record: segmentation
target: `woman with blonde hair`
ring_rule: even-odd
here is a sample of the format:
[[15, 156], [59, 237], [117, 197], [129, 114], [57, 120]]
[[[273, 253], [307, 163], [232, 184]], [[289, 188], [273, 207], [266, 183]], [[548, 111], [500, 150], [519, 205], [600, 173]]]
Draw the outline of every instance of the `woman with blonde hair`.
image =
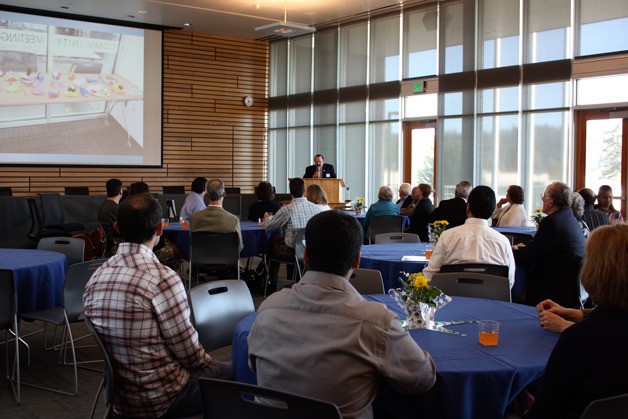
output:
[[306, 193], [308, 201], [309, 201], [317, 205], [321, 208], [321, 211], [331, 210], [331, 208], [328, 204], [328, 198], [326, 193], [320, 186], [316, 184], [312, 184], [307, 187]]
[[628, 393], [628, 364], [625, 360], [625, 355], [628, 351], [628, 223], [598, 227], [591, 233], [587, 242], [584, 261], [581, 272], [581, 281], [596, 307], [593, 311], [565, 308], [548, 299], [538, 304], [540, 326], [552, 331], [563, 331], [549, 358], [534, 404], [526, 417], [539, 418], [578, 418], [590, 402], [597, 399]]

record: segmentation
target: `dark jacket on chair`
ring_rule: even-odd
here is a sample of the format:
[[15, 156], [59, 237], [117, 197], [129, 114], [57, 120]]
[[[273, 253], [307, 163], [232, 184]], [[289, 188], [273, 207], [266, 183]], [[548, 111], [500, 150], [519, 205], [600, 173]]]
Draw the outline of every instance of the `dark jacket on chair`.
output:
[[429, 242], [429, 232], [428, 227], [430, 214], [434, 211], [434, 206], [429, 198], [422, 198], [417, 204], [410, 218], [410, 226], [408, 232], [419, 235], [421, 242]]
[[562, 208], [543, 219], [535, 236], [527, 246], [514, 251], [514, 256], [517, 264], [532, 265], [530, 273], [527, 278], [526, 293], [525, 298], [526, 304], [535, 305], [548, 298], [565, 307], [577, 307], [579, 303], [579, 274], [584, 253], [585, 241], [579, 224], [570, 208]]

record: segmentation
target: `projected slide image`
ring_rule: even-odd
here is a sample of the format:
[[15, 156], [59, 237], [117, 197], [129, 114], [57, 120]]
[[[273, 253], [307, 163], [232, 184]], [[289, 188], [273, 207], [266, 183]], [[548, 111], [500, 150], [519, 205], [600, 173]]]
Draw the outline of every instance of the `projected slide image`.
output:
[[144, 31], [139, 29], [0, 12], [0, 163], [144, 164], [144, 96], [145, 59]]

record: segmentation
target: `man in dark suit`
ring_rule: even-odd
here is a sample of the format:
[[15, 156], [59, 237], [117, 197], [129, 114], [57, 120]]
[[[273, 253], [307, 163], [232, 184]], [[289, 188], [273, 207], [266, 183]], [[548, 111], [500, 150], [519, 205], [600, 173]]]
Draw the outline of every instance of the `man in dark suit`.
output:
[[419, 184], [417, 194], [419, 196], [418, 201], [410, 218], [410, 226], [408, 232], [419, 235], [421, 242], [429, 242], [429, 232], [428, 227], [430, 214], [434, 211], [434, 207], [429, 197], [432, 191], [431, 185], [426, 184]]
[[432, 223], [436, 221], [445, 220], [449, 223], [448, 228], [459, 226], [465, 223], [467, 216], [467, 199], [472, 188], [470, 183], [466, 181], [460, 181], [455, 188], [455, 197], [451, 199], [441, 201], [439, 205], [431, 214], [429, 218], [429, 222]]
[[303, 178], [337, 178], [336, 173], [333, 165], [324, 163], [324, 158], [321, 154], [317, 154], [314, 158], [314, 165], [307, 167]]
[[543, 212], [548, 215], [541, 221], [538, 231], [532, 241], [527, 245], [520, 244], [513, 246], [514, 256], [517, 264], [524, 264], [532, 266], [527, 282], [525, 298], [526, 304], [535, 305], [546, 299], [550, 299], [565, 307], [577, 307], [579, 303], [579, 274], [584, 251], [585, 240], [580, 226], [571, 209], [571, 189], [565, 184], [561, 182], [554, 182], [547, 187], [542, 198], [543, 206]]

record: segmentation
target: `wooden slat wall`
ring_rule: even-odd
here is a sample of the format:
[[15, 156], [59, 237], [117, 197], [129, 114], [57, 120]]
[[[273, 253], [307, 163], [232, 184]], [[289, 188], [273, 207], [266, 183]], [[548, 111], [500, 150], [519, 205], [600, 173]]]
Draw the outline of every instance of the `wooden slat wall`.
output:
[[[31, 195], [44, 192], [63, 192], [65, 186], [89, 186], [91, 194], [104, 194], [106, 180], [113, 177], [120, 178], [125, 185], [140, 180], [147, 182], [153, 192], [161, 192], [161, 185], [184, 185], [188, 191], [194, 176], [223, 179], [227, 187], [240, 187], [243, 193], [251, 193], [259, 181], [267, 179], [267, 103], [269, 42], [224, 37], [193, 32], [168, 31], [164, 33], [163, 54], [163, 168], [108, 168], [23, 166], [19, 167], [0, 166], [0, 186], [12, 187], [14, 195]], [[246, 107], [242, 101], [249, 94], [255, 99], [252, 107]]]

